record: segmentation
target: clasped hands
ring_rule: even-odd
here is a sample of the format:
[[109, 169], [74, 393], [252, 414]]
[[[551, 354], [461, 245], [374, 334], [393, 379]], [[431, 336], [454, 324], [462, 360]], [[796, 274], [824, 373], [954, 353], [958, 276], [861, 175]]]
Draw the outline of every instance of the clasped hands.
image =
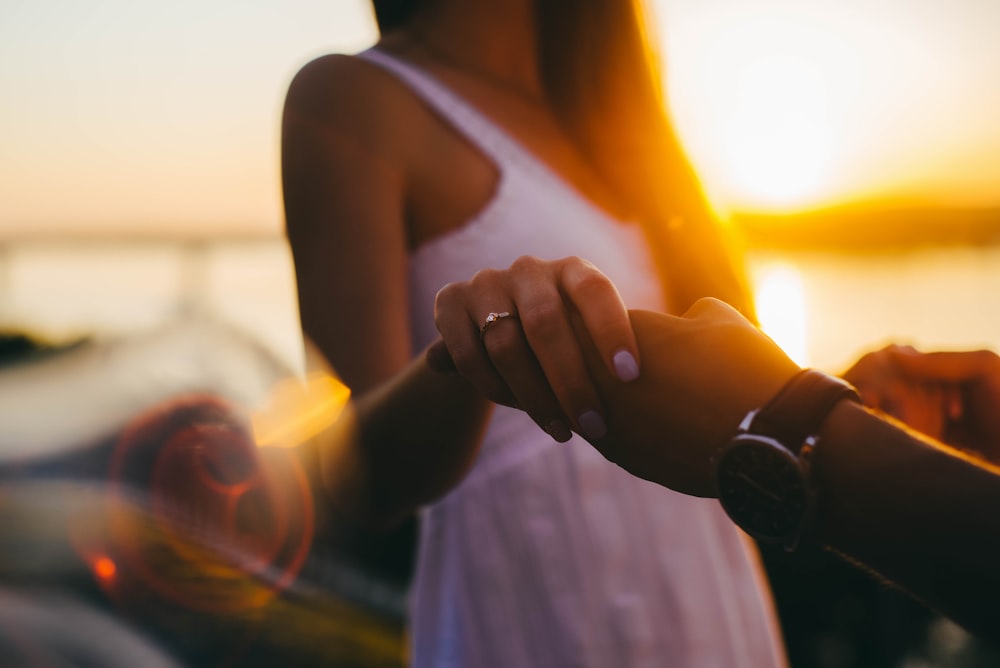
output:
[[[713, 299], [700, 299], [682, 317], [626, 308], [613, 284], [593, 265], [577, 258], [548, 261], [525, 256], [506, 270], [484, 270], [469, 281], [447, 285], [438, 295], [434, 316], [443, 340], [428, 350], [428, 359], [435, 368], [456, 370], [483, 395], [498, 403], [523, 409], [558, 442], [569, 440], [571, 430], [581, 434], [605, 456], [633, 474], [690, 495], [716, 496], [710, 458], [732, 437], [745, 413], [766, 403], [800, 368], [767, 336], [730, 306]], [[921, 407], [919, 428], [938, 427], [944, 437], [944, 424], [953, 424], [967, 447], [983, 452], [1000, 438], [1000, 418], [994, 417], [1000, 404], [1000, 358], [987, 351], [923, 354], [906, 347], [890, 347], [862, 358], [845, 376], [859, 386], [866, 401], [876, 409], [890, 403]], [[512, 315], [483, 329], [487, 314], [502, 312]]]

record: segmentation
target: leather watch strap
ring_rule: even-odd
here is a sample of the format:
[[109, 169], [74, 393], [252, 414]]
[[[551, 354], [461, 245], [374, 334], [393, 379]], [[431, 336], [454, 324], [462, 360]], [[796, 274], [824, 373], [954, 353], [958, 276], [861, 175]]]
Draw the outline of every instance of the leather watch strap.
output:
[[807, 438], [817, 433], [828, 414], [839, 401], [846, 399], [861, 403], [860, 397], [854, 387], [842, 379], [814, 369], [803, 369], [789, 380], [785, 385], [756, 415], [749, 429], [754, 433], [770, 436], [798, 455]]

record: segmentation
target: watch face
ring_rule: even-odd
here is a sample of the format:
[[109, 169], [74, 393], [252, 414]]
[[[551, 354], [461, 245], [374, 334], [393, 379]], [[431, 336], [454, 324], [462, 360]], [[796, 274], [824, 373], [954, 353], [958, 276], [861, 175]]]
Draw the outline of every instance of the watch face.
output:
[[810, 497], [803, 472], [798, 458], [773, 439], [761, 435], [743, 434], [736, 437], [721, 455], [716, 468], [716, 474], [720, 501], [727, 514], [749, 534], [763, 541], [782, 542], [797, 536], [809, 509]]

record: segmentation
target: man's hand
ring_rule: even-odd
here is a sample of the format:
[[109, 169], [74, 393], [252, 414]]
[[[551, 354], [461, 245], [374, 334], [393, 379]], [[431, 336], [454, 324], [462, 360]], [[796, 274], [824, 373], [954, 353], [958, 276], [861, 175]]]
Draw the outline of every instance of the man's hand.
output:
[[918, 352], [913, 347], [893, 344], [863, 355], [843, 375], [859, 392], [865, 405], [904, 423], [908, 426], [937, 440], [945, 440], [948, 417], [960, 403], [960, 397], [953, 383], [946, 383], [937, 378], [923, 378], [906, 373], [905, 369], [897, 361], [897, 356]]
[[957, 389], [959, 401], [951, 402], [942, 438], [948, 444], [974, 451], [995, 464], [1000, 463], [1000, 356], [989, 350], [921, 353], [912, 349], [901, 349], [893, 352], [893, 360], [903, 373], [916, 382], [935, 383], [953, 386]]
[[799, 369], [774, 342], [732, 308], [716, 299], [701, 299], [682, 318], [640, 310], [630, 312], [643, 366], [640, 378], [625, 384], [611, 376], [595, 350], [590, 351], [589, 366], [608, 411], [608, 434], [592, 442], [603, 455], [635, 475], [693, 496], [716, 496], [711, 457], [733, 436], [746, 413], [765, 404]]

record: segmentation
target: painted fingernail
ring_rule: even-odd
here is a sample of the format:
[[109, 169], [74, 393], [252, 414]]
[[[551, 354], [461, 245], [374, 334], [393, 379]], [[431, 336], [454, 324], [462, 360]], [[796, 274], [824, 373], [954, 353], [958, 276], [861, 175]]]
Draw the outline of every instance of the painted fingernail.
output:
[[624, 382], [630, 382], [636, 380], [639, 376], [639, 368], [636, 359], [628, 350], [622, 349], [617, 352], [613, 357], [613, 363], [615, 371], [620, 380]]
[[572, 437], [572, 433], [567, 424], [560, 420], [555, 419], [549, 421], [543, 425], [543, 430], [551, 436], [555, 440], [560, 443], [565, 443]]
[[603, 418], [598, 412], [591, 410], [580, 415], [578, 419], [582, 434], [589, 439], [594, 440], [602, 438], [608, 432]]

